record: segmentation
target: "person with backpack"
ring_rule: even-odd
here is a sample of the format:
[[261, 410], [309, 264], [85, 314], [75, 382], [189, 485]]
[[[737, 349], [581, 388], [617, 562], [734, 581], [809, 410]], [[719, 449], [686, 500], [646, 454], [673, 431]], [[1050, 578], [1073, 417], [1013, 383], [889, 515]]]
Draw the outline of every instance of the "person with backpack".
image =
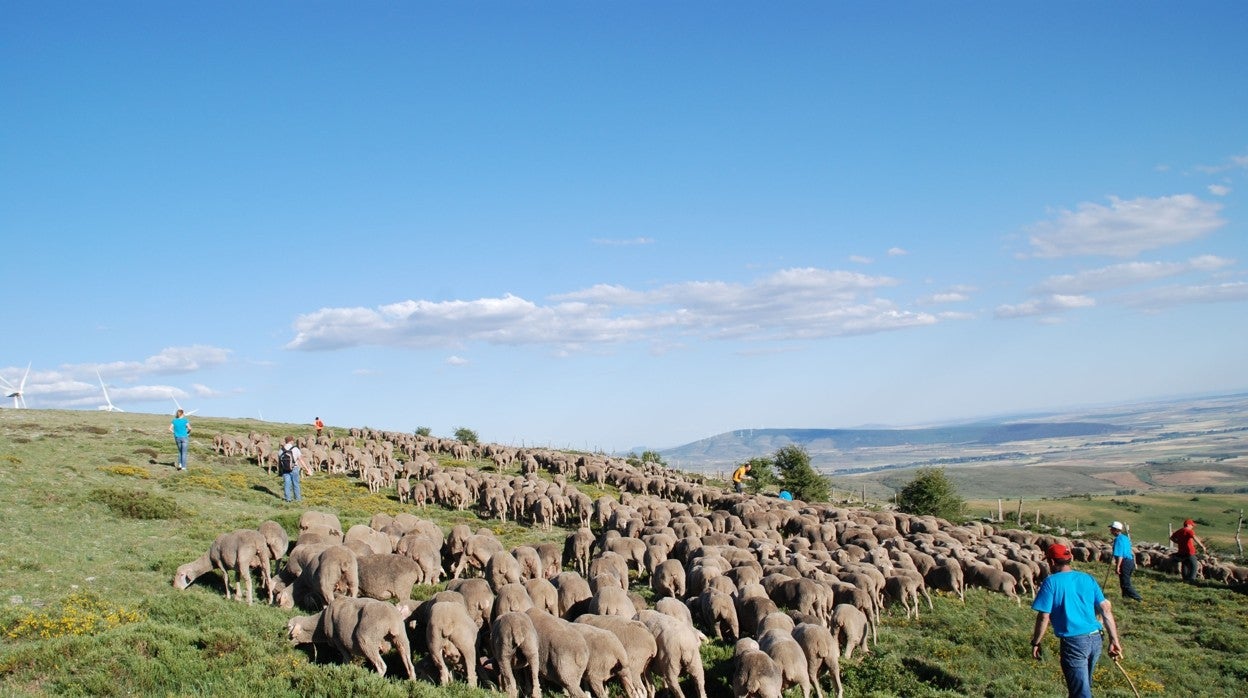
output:
[[278, 454], [278, 472], [283, 477], [284, 498], [285, 502], [302, 502], [300, 476], [302, 470], [305, 466], [300, 449], [294, 443], [294, 438], [288, 435]]

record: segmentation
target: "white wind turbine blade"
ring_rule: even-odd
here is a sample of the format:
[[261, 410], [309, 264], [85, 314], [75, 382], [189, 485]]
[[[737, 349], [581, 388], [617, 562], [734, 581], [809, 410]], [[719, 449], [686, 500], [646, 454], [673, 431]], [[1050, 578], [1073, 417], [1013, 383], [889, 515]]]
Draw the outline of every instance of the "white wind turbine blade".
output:
[[32, 361], [28, 366], [18, 386], [15, 387], [6, 380], [0, 378], [3, 382], [9, 392], [5, 397], [12, 397], [14, 401], [14, 409], [25, 408], [26, 404], [24, 398], [24, 387], [31, 369]]
[[191, 410], [184, 410], [183, 408], [177, 400], [175, 396], [171, 392], [171, 398], [175, 404], [175, 407], [179, 410], [183, 410], [185, 416], [189, 416], [195, 414], [199, 409]]
[[101, 410], [111, 412], [115, 411], [119, 412], [123, 412], [125, 411], [114, 405], [108, 395], [107, 389], [97, 369], [97, 380], [98, 378], [105, 398], [106, 404], [97, 408]]

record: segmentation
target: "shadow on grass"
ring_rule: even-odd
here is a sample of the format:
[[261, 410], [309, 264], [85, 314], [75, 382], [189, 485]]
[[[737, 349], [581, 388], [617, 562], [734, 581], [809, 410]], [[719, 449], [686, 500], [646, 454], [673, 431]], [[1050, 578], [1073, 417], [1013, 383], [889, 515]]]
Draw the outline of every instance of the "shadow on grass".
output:
[[276, 491], [265, 485], [256, 484], [251, 486], [251, 490], [266, 494], [280, 500], [284, 498], [284, 494]]

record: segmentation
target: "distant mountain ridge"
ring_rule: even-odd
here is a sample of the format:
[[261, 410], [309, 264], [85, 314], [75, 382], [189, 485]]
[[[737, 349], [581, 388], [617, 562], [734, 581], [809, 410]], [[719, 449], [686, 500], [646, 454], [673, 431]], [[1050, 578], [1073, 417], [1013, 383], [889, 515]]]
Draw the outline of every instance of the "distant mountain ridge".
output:
[[990, 422], [921, 428], [873, 429], [787, 429], [779, 428], [734, 430], [674, 448], [658, 451], [668, 462], [681, 468], [697, 470], [720, 469], [755, 457], [769, 455], [788, 445], [797, 445], [807, 449], [815, 466], [831, 470], [837, 455], [856, 449], [937, 446], [990, 446], [1013, 442], [1057, 438], [1100, 436], [1112, 433], [1123, 434], [1124, 426], [1092, 421], [1011, 422]]

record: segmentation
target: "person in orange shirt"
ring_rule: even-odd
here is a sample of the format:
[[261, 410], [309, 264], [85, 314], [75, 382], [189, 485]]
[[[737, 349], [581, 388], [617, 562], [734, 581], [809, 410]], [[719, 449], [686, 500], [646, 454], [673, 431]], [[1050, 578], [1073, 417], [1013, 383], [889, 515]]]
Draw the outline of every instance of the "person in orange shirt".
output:
[[315, 418], [314, 424], [316, 431], [316, 436], [320, 436], [324, 427], [324, 422], [318, 417]]

